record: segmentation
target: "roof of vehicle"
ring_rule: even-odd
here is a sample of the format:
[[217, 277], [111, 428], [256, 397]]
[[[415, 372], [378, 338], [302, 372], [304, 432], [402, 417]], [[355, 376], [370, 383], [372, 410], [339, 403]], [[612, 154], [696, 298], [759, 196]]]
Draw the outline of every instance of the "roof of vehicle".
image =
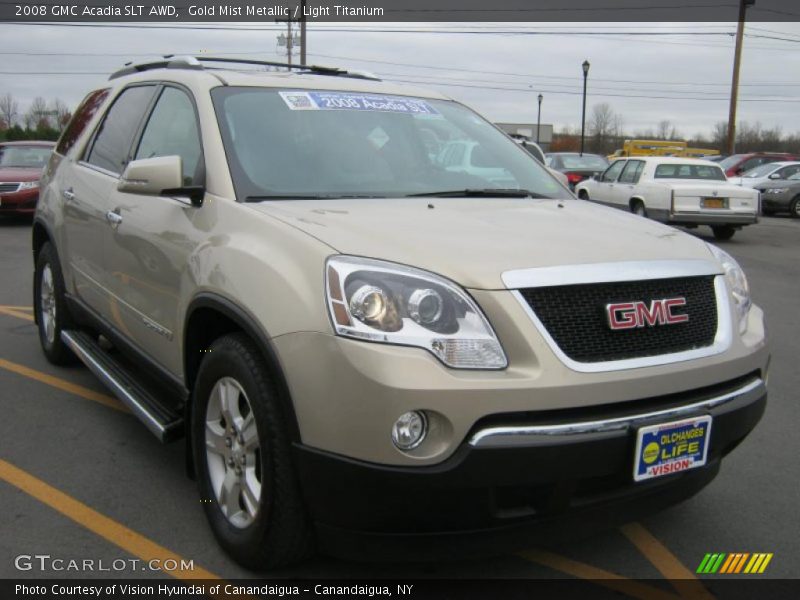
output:
[[51, 147], [55, 147], [56, 143], [51, 141], [31, 140], [26, 140], [22, 141], [16, 141], [0, 142], [0, 146], [34, 146]]
[[[200, 56], [199, 60], [192, 57], [171, 57], [164, 60], [136, 65], [129, 65], [111, 75], [110, 79], [117, 82], [164, 80], [182, 82], [204, 78], [209, 88], [221, 85], [234, 86], [306, 89], [356, 92], [450, 100], [447, 96], [433, 90], [400, 84], [384, 82], [369, 74], [332, 67], [291, 65], [246, 59], [218, 59]], [[287, 68], [283, 71], [257, 70], [258, 65], [269, 68]]]
[[[546, 154], [548, 156], [581, 156], [580, 152], [551, 152]], [[582, 155], [585, 156], [592, 156], [604, 158], [606, 157], [599, 154], [584, 152]]]

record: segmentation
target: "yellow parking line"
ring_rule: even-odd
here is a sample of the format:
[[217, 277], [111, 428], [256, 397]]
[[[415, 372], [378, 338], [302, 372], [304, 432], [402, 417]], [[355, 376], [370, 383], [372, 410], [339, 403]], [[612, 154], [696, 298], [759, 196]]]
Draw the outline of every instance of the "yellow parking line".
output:
[[2, 308], [14, 310], [29, 311], [29, 312], [33, 311], [33, 307], [29, 306], [20, 306], [4, 305], [0, 305], [0, 308]]
[[127, 408], [114, 397], [106, 395], [37, 370], [0, 358], [0, 368], [4, 369], [78, 396], [101, 404], [108, 407], [124, 412], [130, 412]]
[[666, 591], [632, 580], [620, 575], [577, 561], [549, 552], [538, 550], [531, 550], [520, 553], [522, 557], [550, 568], [573, 576], [577, 578], [588, 580], [594, 583], [622, 593], [628, 596], [645, 600], [680, 600], [681, 597]]
[[179, 568], [173, 571], [163, 571], [168, 575], [183, 580], [211, 579], [220, 580], [218, 576], [200, 567], [190, 570], [180, 568], [186, 563], [186, 559], [91, 508], [78, 500], [66, 494], [0, 458], [0, 478], [15, 487], [132, 555], [144, 561], [160, 560], [162, 565], [168, 560], [175, 560]]
[[678, 558], [667, 549], [664, 545], [639, 523], [632, 523], [622, 527], [621, 531], [629, 540], [659, 571], [673, 586], [682, 598], [687, 598], [708, 600], [715, 598], [696, 577], [694, 573], [683, 565]]
[[24, 312], [20, 312], [24, 309], [22, 308], [10, 307], [4, 306], [0, 306], [0, 313], [20, 319], [28, 321], [33, 322], [34, 320], [33, 316]]

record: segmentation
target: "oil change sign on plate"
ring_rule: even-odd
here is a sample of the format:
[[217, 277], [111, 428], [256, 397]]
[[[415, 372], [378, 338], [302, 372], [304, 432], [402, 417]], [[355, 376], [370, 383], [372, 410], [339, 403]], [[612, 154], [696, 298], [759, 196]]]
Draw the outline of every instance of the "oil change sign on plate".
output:
[[634, 480], [639, 481], [664, 476], [699, 467], [706, 464], [709, 445], [712, 417], [706, 415], [674, 422], [659, 424], [641, 428], [637, 432], [637, 440], [634, 464]]
[[425, 115], [438, 115], [436, 110], [423, 100], [414, 98], [373, 94], [315, 91], [310, 92], [302, 91], [280, 91], [280, 95], [290, 110], [348, 110], [386, 112]]

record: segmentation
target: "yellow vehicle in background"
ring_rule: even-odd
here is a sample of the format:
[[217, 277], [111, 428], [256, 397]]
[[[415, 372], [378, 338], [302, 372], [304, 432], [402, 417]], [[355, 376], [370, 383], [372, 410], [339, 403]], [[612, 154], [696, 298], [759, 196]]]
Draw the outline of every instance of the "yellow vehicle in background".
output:
[[672, 156], [697, 158], [707, 156], [719, 155], [719, 151], [711, 149], [693, 148], [688, 147], [687, 142], [671, 140], [625, 140], [623, 147], [607, 157], [610, 161], [616, 158], [636, 156]]

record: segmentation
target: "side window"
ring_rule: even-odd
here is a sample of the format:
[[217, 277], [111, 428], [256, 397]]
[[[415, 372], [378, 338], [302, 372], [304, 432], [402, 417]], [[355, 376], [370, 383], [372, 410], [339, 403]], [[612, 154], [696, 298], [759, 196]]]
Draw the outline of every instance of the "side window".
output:
[[124, 90], [108, 111], [96, 135], [94, 142], [86, 160], [91, 164], [117, 174], [121, 173], [127, 164], [132, 143], [156, 86], [136, 86]]
[[624, 167], [627, 161], [623, 160], [620, 160], [613, 163], [603, 174], [600, 181], [608, 182], [612, 182], [617, 180], [617, 178]]
[[779, 171], [782, 179], [786, 179], [794, 175], [800, 171], [800, 166], [796, 165], [788, 166], [784, 168]]
[[619, 178], [619, 182], [624, 183], [637, 183], [643, 168], [644, 162], [642, 161], [630, 160], [623, 170]]
[[109, 95], [110, 90], [107, 88], [94, 91], [87, 95], [81, 103], [60, 138], [55, 151], [62, 156], [67, 154], [74, 145], [96, 113], [99, 108]]
[[170, 156], [178, 156], [182, 159], [183, 183], [187, 186], [202, 184], [203, 169], [202, 160], [202, 148], [199, 129], [193, 105], [189, 97], [184, 91], [171, 87], [165, 87], [158, 100], [148, 120], [135, 155], [136, 159]]

